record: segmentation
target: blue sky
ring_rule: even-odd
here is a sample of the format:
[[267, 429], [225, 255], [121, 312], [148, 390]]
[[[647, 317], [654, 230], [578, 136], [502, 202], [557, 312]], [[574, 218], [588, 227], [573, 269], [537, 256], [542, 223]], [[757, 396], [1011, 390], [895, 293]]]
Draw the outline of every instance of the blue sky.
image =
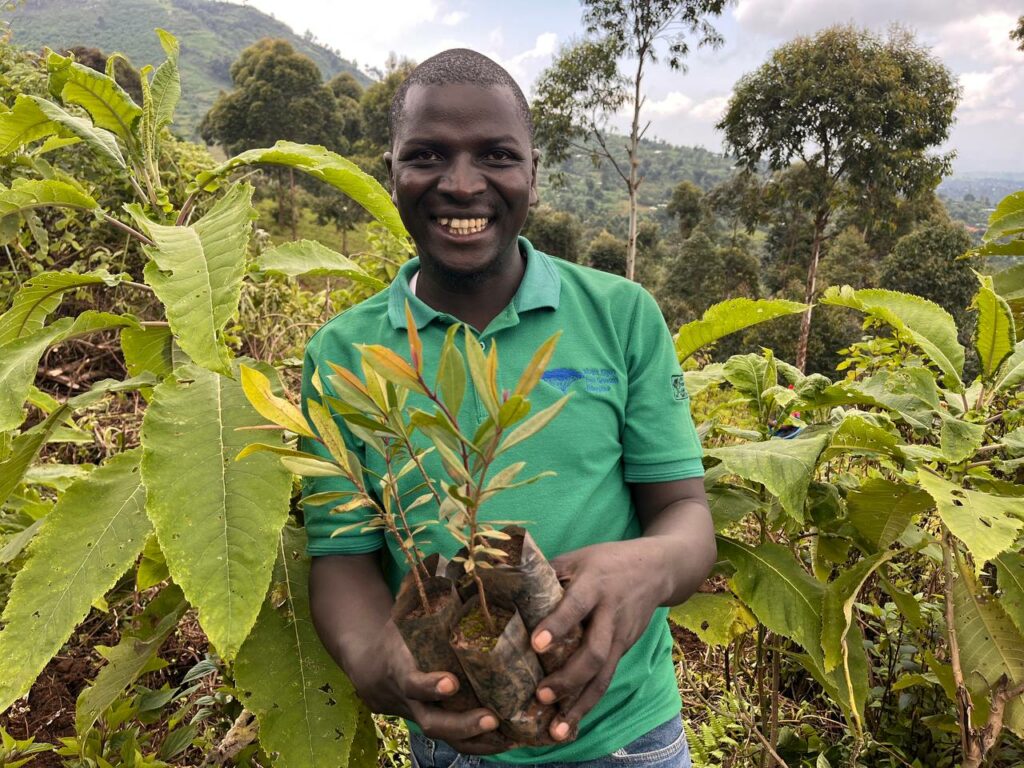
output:
[[[695, 145], [721, 151], [721, 136], [714, 128], [735, 83], [745, 73], [759, 67], [772, 49], [799, 34], [810, 34], [833, 23], [851, 22], [883, 32], [893, 23], [909, 27], [957, 76], [965, 92], [947, 148], [957, 150], [956, 172], [1024, 172], [1024, 56], [1007, 37], [1024, 8], [1018, 0], [868, 0], [845, 5], [829, 0], [737, 0], [718, 22], [727, 42], [721, 49], [694, 51], [688, 60], [688, 73], [673, 72], [665, 66], [654, 67], [647, 81], [645, 114], [652, 122], [650, 134], [678, 144]], [[307, 31], [361, 65], [381, 67], [392, 51], [419, 61], [447, 47], [463, 46], [477, 49], [502, 63], [529, 93], [538, 74], [549, 64], [561, 45], [582, 34], [580, 5], [570, 0], [475, 0], [343, 0], [246, 0], [247, 4], [274, 15], [300, 33]]]

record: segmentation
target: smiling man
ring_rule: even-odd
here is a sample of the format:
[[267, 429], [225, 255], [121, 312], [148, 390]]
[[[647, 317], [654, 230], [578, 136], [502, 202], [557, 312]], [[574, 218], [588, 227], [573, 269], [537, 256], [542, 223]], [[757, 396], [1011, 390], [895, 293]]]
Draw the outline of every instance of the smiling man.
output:
[[[446, 330], [453, 322], [470, 325], [482, 346], [498, 343], [501, 374], [513, 383], [539, 344], [558, 330], [563, 334], [554, 356], [531, 400], [536, 411], [572, 391], [568, 405], [546, 431], [516, 447], [514, 458], [536, 471], [555, 470], [557, 477], [496, 498], [483, 512], [492, 519], [523, 519], [566, 583], [561, 605], [532, 633], [537, 652], [581, 625], [585, 640], [563, 669], [539, 682], [537, 700], [560, 705], [548, 747], [516, 747], [499, 734], [497, 717], [485, 708], [456, 714], [440, 706], [459, 684], [450, 673], [418, 669], [389, 617], [395, 590], [403, 575], [404, 561], [378, 533], [330, 534], [355, 518], [310, 505], [305, 512], [312, 566], [310, 589], [313, 618], [323, 642], [373, 711], [401, 715], [411, 722], [413, 757], [420, 768], [501, 764], [689, 766], [665, 607], [680, 603], [696, 590], [716, 560], [713, 529], [703, 490], [701, 452], [671, 339], [653, 298], [636, 283], [549, 257], [519, 236], [531, 206], [537, 203], [537, 162], [528, 107], [521, 90], [502, 68], [477, 52], [461, 49], [442, 52], [417, 67], [397, 92], [391, 111], [392, 149], [386, 156], [394, 199], [419, 254], [403, 266], [390, 288], [328, 322], [308, 343], [304, 371], [303, 400], [317, 397], [312, 374], [329, 361], [351, 368], [359, 362], [353, 343], [380, 343], [404, 353], [409, 349], [404, 308], [408, 302], [424, 348], [425, 376], [432, 381]], [[470, 434], [487, 414], [471, 390], [457, 418]], [[335, 478], [307, 483], [306, 495], [341, 487]], [[458, 545], [436, 533], [431, 546], [450, 556]], [[374, 457], [349, 433], [350, 446], [374, 469]]]

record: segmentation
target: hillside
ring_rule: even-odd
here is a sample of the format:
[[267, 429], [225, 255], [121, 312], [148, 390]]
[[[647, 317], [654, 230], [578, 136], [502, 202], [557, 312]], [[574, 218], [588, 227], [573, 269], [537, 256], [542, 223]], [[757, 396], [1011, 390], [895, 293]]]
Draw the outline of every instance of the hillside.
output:
[[245, 47], [264, 37], [283, 38], [316, 62], [326, 80], [342, 71], [352, 72], [364, 85], [370, 82], [354, 65], [327, 48], [294, 33], [287, 25], [252, 7], [212, 0], [32, 0], [15, 11], [2, 16], [10, 23], [15, 43], [29, 49], [40, 49], [45, 46], [56, 49], [82, 45], [99, 48], [107, 53], [118, 51], [127, 56], [136, 67], [160, 63], [163, 54], [153, 30], [158, 27], [169, 30], [180, 39], [182, 50], [181, 59], [183, 92], [188, 95], [178, 108], [176, 131], [190, 137], [220, 91], [232, 88], [229, 70], [231, 64]]
[[[585, 220], [601, 218], [612, 231], [623, 228], [625, 222], [615, 220], [628, 214], [628, 196], [624, 183], [610, 164], [606, 162], [596, 167], [588, 154], [580, 153], [568, 159], [557, 169], [547, 169], [541, 157], [540, 189], [543, 202], [557, 209], [569, 211]], [[734, 162], [725, 156], [698, 147], [682, 147], [655, 140], [642, 140], [640, 172], [643, 180], [637, 197], [642, 208], [662, 207], [669, 201], [674, 187], [682, 181], [689, 180], [706, 191], [732, 174]], [[628, 168], [625, 149], [628, 138], [612, 136], [608, 145], [623, 147], [619, 161], [623, 168]], [[563, 184], [559, 185], [553, 175], [554, 170], [561, 171]]]

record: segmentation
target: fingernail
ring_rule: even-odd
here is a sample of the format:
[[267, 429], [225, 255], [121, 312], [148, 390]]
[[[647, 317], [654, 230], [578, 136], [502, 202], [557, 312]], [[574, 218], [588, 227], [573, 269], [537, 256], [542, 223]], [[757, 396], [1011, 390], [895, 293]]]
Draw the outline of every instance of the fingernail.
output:
[[533, 643], [535, 650], [542, 652], [546, 650], [552, 641], [552, 634], [547, 630], [543, 630], [534, 637], [534, 641]]
[[544, 704], [550, 704], [554, 702], [556, 698], [554, 691], [552, 689], [545, 687], [546, 688], [539, 689], [536, 694], [539, 701]]
[[455, 689], [454, 681], [450, 678], [444, 677], [436, 684], [436, 692], [443, 694], [447, 694], [452, 693]]
[[554, 727], [553, 732], [554, 738], [557, 740], [564, 740], [569, 735], [570, 727], [568, 723], [564, 722], [560, 722]]
[[498, 725], [497, 719], [490, 715], [488, 715], [481, 718], [479, 725], [481, 729], [490, 731], [495, 729]]

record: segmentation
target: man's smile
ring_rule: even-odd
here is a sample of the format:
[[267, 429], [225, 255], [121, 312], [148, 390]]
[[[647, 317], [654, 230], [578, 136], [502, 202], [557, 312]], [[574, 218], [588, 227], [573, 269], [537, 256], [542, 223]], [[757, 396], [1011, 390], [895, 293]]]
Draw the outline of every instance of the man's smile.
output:
[[487, 229], [493, 219], [485, 217], [464, 218], [446, 217], [436, 217], [434, 220], [446, 234], [457, 237], [464, 237], [482, 232]]

